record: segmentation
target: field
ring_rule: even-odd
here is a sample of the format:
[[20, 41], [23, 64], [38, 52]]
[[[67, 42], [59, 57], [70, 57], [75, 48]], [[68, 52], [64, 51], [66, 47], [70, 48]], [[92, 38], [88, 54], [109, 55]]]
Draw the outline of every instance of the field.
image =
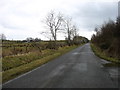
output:
[[[56, 50], [53, 48], [51, 47], [53, 47], [51, 43], [53, 42], [42, 42], [44, 41], [38, 42], [19, 42], [21, 41], [17, 42], [13, 41], [14, 42], [10, 41], [4, 41], [2, 47], [2, 58], [3, 56], [2, 62], [3, 66], [2, 64], [2, 71], [4, 71], [20, 66], [24, 64], [30, 63], [31, 62], [37, 59], [39, 59], [45, 57], [45, 56], [53, 54]], [[67, 46], [68, 45], [64, 43], [66, 42], [59, 42], [57, 43], [58, 48]]]
[[[49, 45], [53, 43], [54, 42], [42, 42], [44, 41], [36, 42], [27, 42], [15, 41], [17, 42], [13, 41], [3, 41], [2, 46], [2, 57], [11, 56], [17, 55], [20, 54], [26, 54], [27, 53], [39, 51], [40, 52], [43, 50], [48, 49], [52, 49], [52, 45]], [[60, 42], [57, 43], [59, 48], [60, 45], [61, 47], [67, 45], [65, 44], [67, 43], [63, 42], [58, 43]]]
[[3, 82], [4, 82], [16, 77], [16, 76], [20, 75], [37, 67], [63, 54], [77, 47], [78, 47], [78, 45], [74, 45], [68, 46], [65, 41], [58, 41], [57, 44], [57, 49], [54, 48], [54, 42], [50, 41], [31, 42], [9, 41], [3, 41], [2, 50], [3, 51], [2, 54], [3, 55], [2, 62], [2, 66]]

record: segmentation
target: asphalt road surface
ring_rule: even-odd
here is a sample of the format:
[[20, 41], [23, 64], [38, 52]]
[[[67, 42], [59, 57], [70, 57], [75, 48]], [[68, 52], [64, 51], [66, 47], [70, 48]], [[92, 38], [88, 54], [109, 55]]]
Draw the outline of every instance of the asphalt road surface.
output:
[[111, 76], [108, 70], [104, 67], [103, 67], [101, 59], [96, 56], [95, 56], [90, 47], [90, 43], [86, 44], [73, 50], [72, 51], [65, 54], [56, 59], [51, 61], [32, 71], [22, 75], [15, 79], [11, 80], [4, 84], [3, 83], [3, 88], [118, 88], [118, 86], [117, 79], [119, 78], [115, 79], [111, 78]]

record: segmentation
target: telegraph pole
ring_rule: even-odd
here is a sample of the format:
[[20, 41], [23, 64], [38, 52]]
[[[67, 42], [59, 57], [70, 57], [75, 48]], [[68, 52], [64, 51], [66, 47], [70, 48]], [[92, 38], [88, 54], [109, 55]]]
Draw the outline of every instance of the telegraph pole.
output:
[[120, 17], [120, 0], [118, 3], [118, 17]]

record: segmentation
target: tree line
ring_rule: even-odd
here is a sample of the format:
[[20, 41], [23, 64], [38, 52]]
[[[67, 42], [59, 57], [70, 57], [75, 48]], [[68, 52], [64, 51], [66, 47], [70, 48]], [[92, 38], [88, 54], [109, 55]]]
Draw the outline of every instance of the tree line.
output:
[[91, 42], [97, 46], [100, 47], [100, 48], [102, 51], [106, 51], [105, 52], [108, 56], [113, 57], [120, 59], [120, 18], [119, 16], [116, 20], [116, 21], [109, 20], [108, 22], [103, 24], [100, 28], [95, 28], [96, 34], [93, 34], [92, 39], [91, 37]]
[[[74, 24], [71, 17], [67, 17], [61, 13], [59, 13], [61, 12], [57, 13], [54, 11], [50, 11], [44, 20], [45, 25], [47, 26], [48, 30], [47, 32], [42, 32], [42, 34], [47, 34], [48, 37], [48, 34], [52, 34], [51, 35], [50, 41], [51, 40], [55, 42], [53, 44], [56, 50], [57, 46], [56, 43], [57, 45], [57, 37], [59, 32], [61, 32], [67, 34], [66, 38], [65, 38], [67, 42], [67, 43], [69, 46], [75, 44], [81, 44], [79, 43], [74, 42], [77, 40], [75, 39], [80, 39], [80, 38], [77, 32], [78, 30], [77, 26]], [[83, 38], [87, 40], [84, 40], [88, 42], [88, 39], [87, 38]]]
[[[27, 40], [6, 40], [6, 36], [3, 34], [1, 34], [2, 46], [0, 47], [4, 47], [4, 56], [11, 55], [22, 53], [27, 53], [31, 51], [32, 51], [32, 47], [33, 48], [34, 48], [33, 50], [40, 50], [38, 51], [40, 52], [45, 49], [58, 49], [60, 47], [66, 46], [77, 45], [89, 42], [90, 41], [86, 38], [78, 35], [78, 30], [77, 25], [74, 24], [71, 17], [66, 16], [59, 12], [59, 13], [54, 12], [56, 11], [50, 11], [46, 17], [44, 19], [44, 23], [47, 27], [48, 28], [46, 32], [42, 32], [42, 34], [46, 34], [47, 36], [51, 35], [50, 40], [45, 43], [45, 41], [44, 41], [39, 38], [35, 38], [29, 37], [25, 39]], [[66, 36], [65, 40], [61, 41], [57, 40], [57, 38], [58, 34], [62, 34], [60, 33], [65, 34], [66, 34]], [[45, 44], [43, 45], [44, 42]]]

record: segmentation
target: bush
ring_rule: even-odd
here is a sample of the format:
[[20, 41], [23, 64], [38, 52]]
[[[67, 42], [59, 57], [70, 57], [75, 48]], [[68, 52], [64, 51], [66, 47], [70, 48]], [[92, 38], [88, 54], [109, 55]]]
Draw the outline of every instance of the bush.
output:
[[96, 28], [95, 31], [96, 31], [96, 35], [94, 34], [91, 39], [91, 42], [97, 46], [101, 49], [105, 51], [108, 56], [116, 58], [120, 60], [120, 16], [118, 19], [117, 17], [117, 21], [115, 24], [115, 22], [110, 20], [109, 22], [104, 24], [105, 25], [101, 25], [103, 26], [99, 29]]

